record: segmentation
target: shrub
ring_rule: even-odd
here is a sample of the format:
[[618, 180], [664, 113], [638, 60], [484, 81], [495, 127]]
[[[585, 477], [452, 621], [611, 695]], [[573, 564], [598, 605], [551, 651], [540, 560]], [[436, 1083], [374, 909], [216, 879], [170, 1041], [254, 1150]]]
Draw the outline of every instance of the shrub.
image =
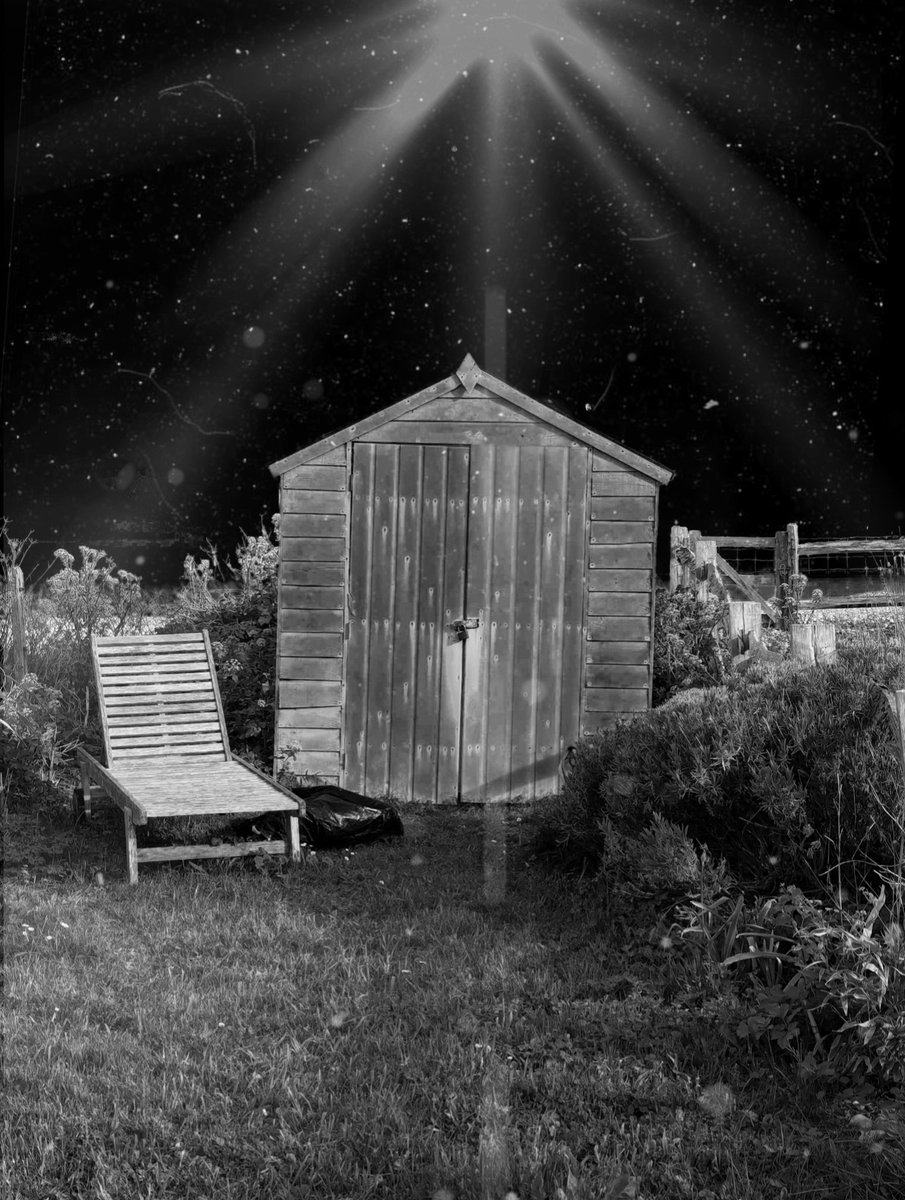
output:
[[41, 682], [34, 674], [27, 674], [23, 679], [6, 687], [2, 694], [3, 717], [0, 721], [0, 758], [3, 764], [0, 774], [0, 792], [4, 809], [13, 798], [21, 802], [30, 799], [40, 792], [40, 783], [57, 783], [60, 769], [72, 754], [78, 741], [64, 707], [62, 692]]
[[[272, 763], [274, 739], [273, 705], [275, 693], [278, 545], [278, 520], [274, 517], [272, 534], [263, 530], [259, 536], [245, 535], [236, 552], [236, 564], [227, 561], [222, 569], [215, 548], [208, 547], [209, 558], [185, 560], [182, 591], [177, 595], [175, 616], [158, 630], [161, 634], [208, 629], [232, 748], [269, 772]], [[232, 581], [234, 588], [222, 585]]]
[[658, 589], [656, 597], [654, 636], [653, 705], [658, 705], [682, 688], [714, 686], [725, 678], [731, 657], [725, 632], [727, 625], [727, 605], [713, 598], [699, 602], [691, 590], [681, 588], [671, 594], [665, 589]]
[[791, 887], [762, 905], [740, 924], [736, 940], [744, 949], [726, 958], [726, 967], [744, 968], [749, 1010], [734, 1032], [740, 1041], [766, 1044], [797, 1061], [801, 1075], [848, 1085], [874, 1083], [888, 1088], [905, 1086], [905, 943], [900, 926], [889, 925], [883, 934], [874, 931], [885, 900], [885, 892], [870, 897], [872, 908], [851, 913], [831, 908]]
[[654, 813], [687, 829], [697, 845], [707, 845], [713, 857], [725, 857], [732, 873], [761, 894], [784, 881], [812, 884], [844, 875], [846, 884], [858, 883], [870, 864], [892, 864], [899, 852], [901, 824], [900, 779], [880, 685], [903, 687], [905, 665], [899, 657], [879, 666], [867, 651], [840, 655], [836, 664], [814, 668], [753, 669], [683, 706], [668, 705], [583, 741], [576, 749], [565, 789], [570, 825], [557, 830], [555, 852], [561, 861], [577, 858], [576, 842], [587, 860], [600, 861], [603, 843], [600, 820], [609, 816], [627, 834], [647, 828]]

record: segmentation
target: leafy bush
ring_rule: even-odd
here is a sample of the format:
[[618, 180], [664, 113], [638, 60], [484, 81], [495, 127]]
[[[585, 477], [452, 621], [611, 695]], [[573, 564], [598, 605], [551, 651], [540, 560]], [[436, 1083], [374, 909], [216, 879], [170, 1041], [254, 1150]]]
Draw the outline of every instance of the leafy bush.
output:
[[[76, 746], [85, 739], [96, 749], [100, 740], [99, 718], [91, 699], [93, 683], [90, 650], [90, 635], [116, 634], [141, 629], [143, 599], [139, 578], [117, 568], [103, 551], [80, 546], [80, 565], [76, 569], [74, 556], [61, 548], [54, 553], [61, 569], [47, 581], [45, 597], [37, 597], [32, 589], [23, 596], [24, 652], [28, 673], [18, 681], [11, 670], [4, 673], [0, 735], [4, 757], [3, 792], [5, 800], [31, 801], [45, 790], [41, 785], [59, 783], [61, 769], [72, 764]], [[6, 575], [14, 568], [22, 545], [9, 537], [4, 526], [6, 542], [3, 558]], [[12, 633], [7, 627], [8, 616], [4, 611], [4, 651]]]
[[724, 897], [679, 908], [665, 943], [690, 957], [700, 983], [735, 992], [743, 1015], [727, 1031], [735, 1041], [795, 1062], [801, 1079], [851, 1087], [901, 1088], [905, 1083], [905, 939], [901, 925], [888, 920], [882, 932], [879, 928], [886, 892], [866, 896], [872, 907], [849, 912], [806, 896], [791, 886], [755, 906], [743, 906], [742, 897]]
[[685, 705], [670, 704], [579, 743], [565, 787], [569, 826], [560, 825], [547, 849], [564, 862], [567, 858], [600, 861], [603, 850], [602, 817], [614, 818], [626, 833], [647, 828], [654, 813], [686, 828], [697, 845], [707, 845], [713, 857], [725, 857], [733, 874], [763, 894], [784, 881], [813, 884], [841, 868], [854, 883], [867, 863], [892, 864], [898, 854], [902, 814], [898, 796], [901, 785], [880, 685], [901, 687], [905, 681], [905, 664], [897, 657], [880, 666], [867, 651], [840, 655], [837, 664], [812, 668], [753, 669]]
[[723, 681], [727, 673], [731, 657], [725, 632], [727, 624], [725, 603], [712, 598], [702, 602], [697, 600], [693, 591], [681, 588], [672, 593], [658, 588], [655, 609], [653, 689], [653, 705], [658, 705], [682, 688], [713, 686]]
[[77, 742], [71, 722], [67, 720], [61, 690], [43, 684], [34, 674], [28, 674], [20, 681], [11, 683], [2, 693], [3, 717], [0, 721], [0, 759], [3, 765], [0, 774], [0, 793], [4, 807], [14, 798], [21, 802], [34, 794], [40, 782], [57, 783], [60, 769], [74, 751]]
[[[208, 547], [209, 558], [185, 558], [183, 586], [176, 599], [174, 617], [158, 629], [162, 634], [208, 629], [232, 748], [269, 772], [273, 758], [277, 612], [278, 522], [274, 517], [272, 534], [263, 531], [258, 537], [245, 535], [236, 552], [236, 564], [228, 562], [221, 568], [215, 548]], [[221, 586], [230, 580], [235, 587]]]

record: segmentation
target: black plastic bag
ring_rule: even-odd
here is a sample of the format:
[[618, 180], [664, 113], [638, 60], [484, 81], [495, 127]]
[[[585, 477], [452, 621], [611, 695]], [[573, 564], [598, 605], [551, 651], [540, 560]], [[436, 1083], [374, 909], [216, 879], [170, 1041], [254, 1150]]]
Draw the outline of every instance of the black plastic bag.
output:
[[300, 829], [306, 841], [316, 849], [340, 847], [364, 843], [384, 837], [404, 835], [403, 823], [397, 810], [387, 802], [371, 799], [343, 788], [328, 786], [294, 787], [292, 792], [304, 800], [307, 812], [300, 820]]

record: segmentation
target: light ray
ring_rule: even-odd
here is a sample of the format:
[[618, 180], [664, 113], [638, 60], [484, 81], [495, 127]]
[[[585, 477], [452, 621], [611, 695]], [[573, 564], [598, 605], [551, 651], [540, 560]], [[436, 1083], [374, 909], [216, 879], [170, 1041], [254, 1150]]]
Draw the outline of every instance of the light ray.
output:
[[[601, 236], [644, 261], [650, 280], [667, 280], [678, 305], [688, 306], [706, 341], [714, 341], [727, 378], [751, 375], [750, 397], [793, 393], [774, 348], [761, 339], [762, 313], [736, 296], [726, 280], [734, 273], [807, 323], [832, 321], [853, 304], [845, 280], [798, 213], [698, 118], [687, 101], [670, 97], [670, 85], [701, 77], [675, 48], [651, 66], [631, 43], [632, 23], [665, 29], [681, 23], [696, 37], [706, 26], [682, 5], [663, 8], [638, 0], [599, 6], [559, 0], [405, 0], [365, 16], [358, 10], [289, 45], [274, 37], [265, 52], [240, 69], [221, 55], [210, 88], [233, 105], [234, 138], [248, 137], [260, 110], [294, 102], [306, 111], [297, 119], [308, 138], [295, 163], [266, 187], [194, 270], [196, 284], [181, 300], [172, 323], [221, 324], [224, 307], [265, 323], [270, 353], [321, 312], [324, 294], [344, 275], [356, 279], [354, 256], [367, 237], [393, 239], [382, 214], [405, 182], [406, 158], [442, 112], [478, 87], [485, 89], [476, 166], [474, 227], [479, 268], [472, 282], [478, 309], [484, 289], [523, 269], [511, 253], [514, 221], [533, 183], [512, 147], [535, 134], [523, 99], [527, 83], [564, 124], [597, 186], [601, 207], [621, 205], [621, 217], [601, 221]], [[102, 100], [57, 124], [51, 151], [59, 160], [33, 172], [33, 185], [73, 170], [77, 178], [125, 170], [142, 159], [161, 130], [147, 115], [135, 125], [135, 110], [208, 75], [196, 64], [132, 84], [127, 107], [102, 116]], [[259, 368], [241, 341], [241, 317], [230, 321], [192, 405], [201, 420]], [[731, 84], [725, 37], [721, 33], [718, 77]], [[746, 363], [738, 357], [739, 336], [759, 348]], [[185, 157], [196, 143], [183, 134], [171, 157]], [[540, 251], [532, 268], [540, 277], [554, 267]], [[224, 132], [210, 121], [197, 139]], [[790, 429], [805, 413], [788, 409]], [[81, 146], [71, 135], [74, 127], [86, 132]], [[539, 173], [543, 179], [544, 150], [538, 149]]]
[[[570, 132], [604, 189], [619, 188], [638, 227], [669, 221], [677, 226], [664, 246], [660, 238], [643, 234], [633, 240], [652, 244], [639, 251], [647, 256], [650, 276], [666, 278], [693, 314], [700, 332], [722, 366], [724, 377], [745, 400], [769, 413], [773, 436], [769, 448], [771, 465], [784, 464], [790, 472], [814, 475], [807, 482], [817, 490], [832, 469], [834, 487], [855, 489], [856, 483], [851, 465], [842, 462], [834, 444], [809, 417], [805, 396], [797, 378], [796, 363], [764, 332], [762, 316], [723, 282], [724, 273], [706, 250], [684, 233], [681, 214], [660, 214], [647, 196], [644, 175], [613, 153], [602, 155], [596, 130], [552, 76], [541, 68], [536, 72], [567, 121]], [[801, 437], [807, 431], [811, 450], [806, 456], [801, 453]], [[689, 278], [689, 264], [696, 265]]]

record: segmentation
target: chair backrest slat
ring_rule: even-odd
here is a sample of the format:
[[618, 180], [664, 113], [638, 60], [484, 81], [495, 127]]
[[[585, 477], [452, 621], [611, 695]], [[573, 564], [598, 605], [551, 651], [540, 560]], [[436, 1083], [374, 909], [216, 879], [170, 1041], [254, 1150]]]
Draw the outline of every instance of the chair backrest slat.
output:
[[205, 630], [198, 633], [107, 638], [95, 637], [92, 642], [108, 764], [173, 756], [222, 761], [231, 758], [209, 639]]

